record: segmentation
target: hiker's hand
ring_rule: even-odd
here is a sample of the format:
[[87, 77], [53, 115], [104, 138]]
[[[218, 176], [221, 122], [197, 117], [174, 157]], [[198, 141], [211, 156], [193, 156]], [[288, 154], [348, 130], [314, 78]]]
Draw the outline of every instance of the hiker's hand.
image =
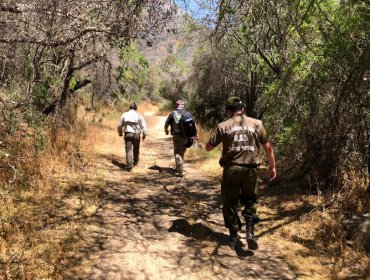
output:
[[170, 134], [169, 133], [169, 130], [165, 130], [166, 135]]
[[198, 142], [200, 138], [199, 137], [197, 134], [195, 137], [194, 135], [194, 140], [196, 140]]
[[268, 173], [269, 177], [269, 181], [273, 181], [276, 177], [277, 175], [276, 168], [271, 168], [270, 166]]

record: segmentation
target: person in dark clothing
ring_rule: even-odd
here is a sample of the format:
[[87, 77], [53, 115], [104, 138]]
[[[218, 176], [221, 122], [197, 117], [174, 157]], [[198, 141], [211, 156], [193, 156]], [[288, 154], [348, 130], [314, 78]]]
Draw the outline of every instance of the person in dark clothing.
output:
[[[192, 118], [191, 113], [185, 110], [184, 105], [186, 104], [181, 100], [176, 101], [176, 111], [172, 112], [165, 121], [164, 129], [167, 136], [171, 131], [171, 135], [173, 135], [173, 140], [174, 152], [176, 167], [176, 172], [178, 176], [183, 177], [183, 170], [184, 156], [187, 149], [191, 144], [193, 140], [192, 138], [186, 137], [182, 135], [181, 130], [179, 124], [180, 119], [182, 115], [186, 115]], [[197, 140], [198, 136], [197, 135], [193, 137]], [[170, 131], [168, 130], [170, 126]]]

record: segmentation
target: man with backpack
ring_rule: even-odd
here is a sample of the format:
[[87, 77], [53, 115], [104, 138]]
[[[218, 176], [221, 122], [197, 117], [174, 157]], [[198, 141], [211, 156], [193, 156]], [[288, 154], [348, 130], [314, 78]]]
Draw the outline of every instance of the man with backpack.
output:
[[218, 144], [223, 143], [222, 156], [220, 160], [220, 164], [223, 168], [223, 173], [221, 185], [221, 189], [223, 204], [222, 210], [225, 224], [225, 227], [229, 229], [230, 235], [230, 245], [235, 249], [237, 238], [237, 233], [241, 228], [241, 223], [238, 213], [238, 206], [239, 200], [244, 207], [242, 214], [246, 221], [246, 239], [249, 249], [255, 250], [259, 247], [254, 236], [254, 224], [260, 222], [256, 212], [257, 194], [257, 168], [260, 163], [259, 157], [260, 145], [264, 148], [269, 162], [269, 177], [270, 181], [276, 179], [275, 158], [274, 153], [261, 120], [255, 119], [248, 117], [244, 114], [245, 106], [239, 97], [230, 97], [227, 101], [226, 111], [228, 119], [226, 121], [219, 123], [212, 137], [206, 145], [206, 150], [211, 152]]
[[191, 147], [193, 142], [193, 138], [198, 139], [196, 127], [194, 119], [190, 112], [186, 111], [184, 107], [185, 103], [181, 100], [176, 101], [176, 110], [169, 115], [165, 123], [164, 129], [167, 136], [169, 133], [169, 126], [171, 129], [170, 131], [173, 136], [174, 153], [176, 166], [176, 172], [179, 177], [183, 177], [183, 169], [184, 155], [187, 148]]
[[123, 113], [119, 121], [118, 126], [118, 132], [119, 136], [122, 136], [124, 131], [125, 148], [126, 156], [126, 169], [130, 172], [134, 166], [138, 165], [139, 159], [140, 137], [141, 133], [143, 133], [142, 138], [143, 142], [148, 132], [145, 121], [141, 114], [137, 112], [137, 106], [135, 102], [131, 102], [129, 106], [129, 111]]

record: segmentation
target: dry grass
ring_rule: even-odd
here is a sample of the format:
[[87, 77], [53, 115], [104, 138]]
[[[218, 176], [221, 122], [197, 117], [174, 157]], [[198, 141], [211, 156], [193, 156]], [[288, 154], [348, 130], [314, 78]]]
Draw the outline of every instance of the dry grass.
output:
[[0, 190], [0, 216], [1, 220], [0, 229], [0, 279], [61, 279], [59, 268], [63, 267], [63, 262], [67, 254], [74, 251], [76, 243], [70, 241], [75, 238], [76, 226], [72, 221], [64, 220], [66, 210], [61, 208], [63, 198], [66, 190], [64, 182], [81, 176], [83, 168], [88, 165], [90, 158], [90, 153], [96, 141], [88, 125], [87, 119], [76, 121], [73, 126], [67, 126], [56, 119], [50, 121], [45, 135], [49, 141], [50, 145], [40, 152], [35, 153], [34, 146], [36, 140], [32, 137], [19, 137], [13, 136], [6, 141], [9, 145], [9, 155], [2, 155], [1, 162], [15, 167], [15, 169], [5, 168], [0, 170], [1, 185]]
[[219, 174], [222, 169], [218, 163], [219, 155], [220, 157], [221, 150], [220, 146], [216, 147], [213, 151], [209, 152], [205, 152], [205, 147], [213, 132], [203, 128], [200, 124], [197, 124], [197, 128], [199, 139], [199, 143], [201, 147], [198, 149], [192, 148], [187, 151], [186, 158], [194, 162], [196, 166], [196, 168], [207, 174], [214, 175]]
[[158, 111], [158, 106], [154, 104], [147, 102], [143, 102], [138, 105], [138, 112], [142, 113], [144, 115], [153, 115], [158, 114], [159, 110]]
[[369, 259], [361, 249], [353, 250], [345, 244], [344, 235], [340, 218], [341, 209], [332, 204], [327, 204], [331, 197], [317, 194], [307, 194], [308, 187], [303, 184], [288, 184], [280, 183], [269, 187], [262, 187], [261, 194], [260, 212], [263, 219], [261, 226], [257, 231], [265, 241], [271, 243], [278, 247], [282, 254], [290, 263], [293, 269], [297, 271], [300, 279], [363, 279]]

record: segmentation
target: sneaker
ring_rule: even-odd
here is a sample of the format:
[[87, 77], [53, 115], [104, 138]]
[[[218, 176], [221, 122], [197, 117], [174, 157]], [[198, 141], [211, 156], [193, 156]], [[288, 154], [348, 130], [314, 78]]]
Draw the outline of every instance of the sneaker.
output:
[[183, 171], [181, 167], [176, 167], [175, 170], [175, 174], [179, 177], [183, 177], [184, 175], [183, 176]]

